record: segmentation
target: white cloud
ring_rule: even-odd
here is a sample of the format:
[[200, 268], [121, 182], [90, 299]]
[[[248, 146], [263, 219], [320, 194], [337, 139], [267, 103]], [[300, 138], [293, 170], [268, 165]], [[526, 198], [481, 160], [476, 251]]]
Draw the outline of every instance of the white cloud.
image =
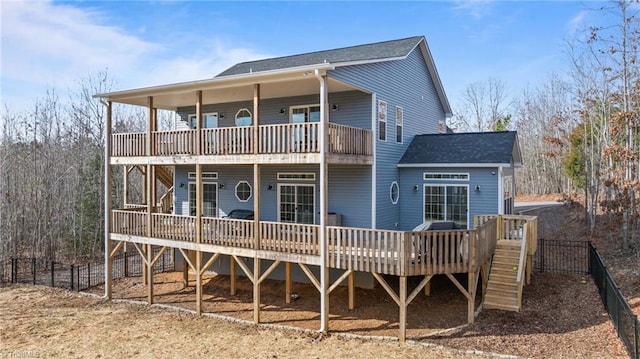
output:
[[491, 4], [495, 1], [491, 0], [459, 0], [454, 2], [453, 10], [460, 12], [465, 13], [477, 20], [479, 20], [491, 14], [492, 9]]
[[115, 90], [209, 78], [237, 62], [267, 57], [249, 48], [239, 47], [232, 41], [222, 41], [208, 34], [201, 34], [202, 38], [195, 41], [200, 44], [197, 49], [180, 47], [180, 42], [172, 41], [169, 35], [166, 39], [167, 44], [150, 41], [139, 36], [147, 36], [146, 26], [142, 23], [131, 29], [116, 27], [109, 14], [90, 8], [81, 8], [66, 4], [59, 4], [48, 1], [1, 1], [0, 5], [1, 11], [1, 49], [0, 76], [2, 105], [7, 104], [12, 111], [21, 111], [31, 104], [35, 98], [43, 96], [48, 88], [54, 87], [63, 99], [65, 90], [73, 87], [80, 79], [106, 69], [116, 82]]
[[578, 31], [582, 30], [585, 25], [585, 20], [588, 14], [587, 10], [583, 10], [577, 13], [570, 21], [569, 21], [567, 25], [569, 33], [574, 33]]

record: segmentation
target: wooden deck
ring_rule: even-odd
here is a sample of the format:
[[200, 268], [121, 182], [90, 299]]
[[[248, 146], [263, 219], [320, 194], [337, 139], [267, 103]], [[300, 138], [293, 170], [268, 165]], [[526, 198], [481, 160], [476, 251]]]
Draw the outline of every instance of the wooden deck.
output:
[[[174, 248], [181, 252], [188, 266], [196, 275], [196, 308], [200, 313], [202, 300], [202, 275], [222, 255], [230, 256], [231, 263], [231, 288], [235, 292], [236, 264], [254, 284], [254, 322], [260, 322], [260, 285], [281, 263], [286, 265], [286, 298], [289, 298], [291, 287], [291, 264], [298, 265], [322, 295], [327, 297], [342, 282], [349, 279], [349, 308], [354, 309], [354, 271], [369, 272], [400, 307], [400, 340], [405, 340], [408, 304], [423, 290], [428, 293], [430, 280], [434, 275], [445, 274], [468, 300], [468, 322], [473, 323], [475, 316], [476, 283], [481, 282], [485, 294], [492, 260], [498, 240], [521, 241], [529, 258], [527, 262], [521, 257], [518, 278], [531, 273], [531, 259], [535, 251], [537, 218], [530, 216], [515, 216], [497, 215], [477, 216], [474, 220], [475, 228], [467, 230], [410, 232], [331, 226], [327, 227], [323, 237], [320, 225], [300, 224], [236, 219], [196, 217], [154, 213], [150, 214], [140, 208], [124, 210], [111, 210], [110, 240], [114, 243], [109, 252], [112, 259], [126, 241], [133, 244], [145, 261], [146, 267], [151, 268], [157, 259], [152, 258], [153, 246], [161, 246], [164, 250]], [[331, 269], [344, 271], [334, 283], [322, 285], [309, 268], [310, 265], [319, 267], [321, 272]], [[149, 289], [148, 302], [153, 303], [153, 273], [147, 269], [144, 277]], [[408, 276], [421, 276], [425, 278], [410, 292], [407, 287]], [[399, 277], [399, 287], [397, 291], [381, 275], [392, 275]], [[455, 273], [466, 273], [469, 279], [466, 288], [454, 277]], [[261, 269], [261, 260], [273, 261], [267, 270]], [[241, 258], [253, 258], [253, 267], [248, 266]], [[202, 253], [212, 253], [210, 259], [204, 264]], [[322, 236], [326, 241], [324, 257], [320, 240]]]
[[[494, 218], [483, 223], [478, 229], [467, 230], [411, 232], [328, 226], [326, 230], [327, 246], [327, 267], [332, 268], [402, 276], [429, 275], [475, 271], [490, 258], [495, 248], [498, 230], [497, 226], [498, 220]], [[193, 249], [208, 252], [215, 248], [215, 253], [284, 260], [288, 261], [292, 258], [312, 258], [307, 264], [318, 264], [320, 256], [319, 232], [320, 226], [316, 225], [259, 221], [257, 234], [254, 221], [222, 218], [201, 218], [202, 238], [196, 238], [196, 217], [167, 214], [151, 214], [151, 236], [148, 236], [148, 213], [135, 210], [113, 210], [112, 216], [111, 238], [115, 240], [165, 245], [169, 244], [177, 248]]]
[[[143, 163], [154, 162], [153, 158], [165, 159], [155, 162], [162, 163], [170, 162], [175, 163], [194, 161], [214, 161], [234, 163], [244, 158], [244, 162], [253, 163], [273, 162], [274, 155], [305, 155], [298, 158], [286, 158], [287, 163], [293, 159], [299, 162], [318, 163], [320, 154], [319, 123], [302, 123], [298, 124], [281, 124], [244, 127], [225, 127], [196, 130], [158, 131], [147, 133], [119, 133], [111, 135], [111, 164]], [[330, 123], [327, 128], [328, 138], [327, 149], [328, 161], [335, 163], [347, 163], [351, 160], [357, 163], [371, 164], [373, 155], [373, 131], [364, 129]]]

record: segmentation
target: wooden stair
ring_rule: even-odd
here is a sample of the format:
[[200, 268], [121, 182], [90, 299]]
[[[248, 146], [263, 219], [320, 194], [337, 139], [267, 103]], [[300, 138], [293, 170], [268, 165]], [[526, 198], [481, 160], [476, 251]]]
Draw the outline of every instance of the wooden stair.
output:
[[171, 167], [167, 166], [156, 166], [155, 170], [156, 172], [156, 176], [157, 180], [161, 183], [167, 188], [171, 188], [173, 185], [173, 171]]
[[525, 269], [525, 265], [521, 263], [522, 250], [526, 251], [526, 241], [518, 240], [499, 240], [494, 254], [483, 304], [483, 308], [488, 309], [497, 309], [520, 312], [521, 308], [522, 279], [518, 283], [518, 274]]

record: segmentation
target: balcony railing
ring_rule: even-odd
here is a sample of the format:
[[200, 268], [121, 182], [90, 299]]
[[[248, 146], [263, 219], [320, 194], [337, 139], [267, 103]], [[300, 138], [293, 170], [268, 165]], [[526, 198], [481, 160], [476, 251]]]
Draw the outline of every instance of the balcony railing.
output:
[[[495, 218], [486, 218], [478, 228], [471, 230], [408, 232], [331, 226], [326, 228], [327, 252], [326, 263], [328, 267], [395, 275], [424, 275], [468, 272], [476, 269], [493, 255], [498, 237], [498, 221], [516, 223], [524, 219], [517, 216], [499, 216]], [[320, 256], [320, 225], [259, 221], [259, 237], [255, 236], [255, 221], [206, 217], [201, 219], [202, 227], [201, 243], [233, 248], [239, 248], [305, 256]], [[151, 217], [151, 237], [182, 242], [196, 242], [197, 217], [153, 213]], [[111, 233], [147, 237], [147, 213], [127, 210], [112, 210]], [[536, 217], [524, 218], [529, 228], [534, 227]]]
[[[254, 141], [255, 133], [254, 127], [225, 127], [196, 130], [164, 131], [151, 133], [151, 156], [196, 155], [231, 155], [254, 154], [256, 145], [259, 154], [320, 153], [319, 123], [299, 123], [292, 124], [262, 125], [258, 127], [257, 136], [258, 141]], [[373, 132], [369, 130], [347, 126], [329, 123], [327, 153], [350, 155], [366, 155], [371, 156], [373, 152]], [[112, 135], [112, 144], [111, 157], [126, 157], [147, 156], [147, 143], [148, 137], [146, 133], [120, 133]], [[200, 136], [201, 147], [197, 148], [197, 136]]]

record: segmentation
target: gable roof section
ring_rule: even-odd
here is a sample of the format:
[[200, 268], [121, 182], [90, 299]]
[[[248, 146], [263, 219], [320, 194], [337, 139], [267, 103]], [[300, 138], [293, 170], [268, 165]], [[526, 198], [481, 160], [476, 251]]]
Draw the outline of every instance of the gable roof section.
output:
[[522, 163], [517, 134], [514, 130], [503, 132], [491, 132], [469, 133], [440, 134], [420, 135], [415, 136], [399, 162], [397, 167], [506, 167], [510, 166], [521, 167]]
[[323, 65], [330, 65], [334, 68], [346, 66], [404, 59], [416, 48], [420, 49], [431, 78], [433, 82], [441, 105], [446, 115], [451, 117], [452, 111], [434, 62], [424, 36], [416, 36], [407, 38], [375, 43], [314, 52], [303, 54], [238, 63], [218, 75], [213, 79], [252, 74], [257, 74], [263, 72], [276, 72], [294, 68], [300, 68]]
[[334, 64], [341, 63], [366, 62], [402, 58], [408, 55], [419, 43], [425, 37], [419, 36], [403, 39], [355, 46], [282, 57], [273, 58], [239, 63], [220, 73], [215, 77], [220, 77], [266, 71], [270, 71], [298, 67], [328, 63]]

